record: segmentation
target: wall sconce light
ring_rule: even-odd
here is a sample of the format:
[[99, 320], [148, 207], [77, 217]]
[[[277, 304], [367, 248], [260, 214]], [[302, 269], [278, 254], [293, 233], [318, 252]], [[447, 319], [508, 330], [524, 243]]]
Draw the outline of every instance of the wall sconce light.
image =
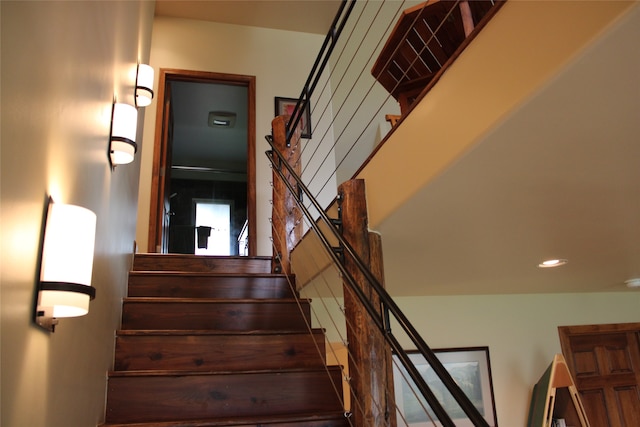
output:
[[94, 212], [82, 207], [56, 203], [49, 199], [42, 250], [35, 319], [36, 323], [53, 333], [59, 318], [81, 316], [87, 314], [89, 309], [89, 301], [95, 297], [95, 289], [91, 285], [96, 225], [96, 216]]
[[151, 66], [144, 64], [138, 64], [136, 76], [135, 95], [135, 99], [136, 107], [145, 107], [151, 104], [154, 94], [153, 90], [154, 76], [154, 71]]
[[133, 161], [137, 148], [135, 141], [137, 128], [137, 109], [133, 106], [121, 103], [113, 103], [110, 137], [109, 158], [112, 168], [120, 164], [126, 164]]

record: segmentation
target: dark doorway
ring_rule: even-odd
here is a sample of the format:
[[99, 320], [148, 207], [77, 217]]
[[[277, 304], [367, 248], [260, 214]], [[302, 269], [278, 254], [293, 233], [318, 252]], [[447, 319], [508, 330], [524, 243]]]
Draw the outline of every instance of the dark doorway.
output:
[[[217, 248], [221, 236], [229, 240], [229, 251], [220, 255], [254, 255], [255, 247], [255, 77], [181, 70], [160, 69], [158, 98], [165, 101], [158, 104], [151, 200], [151, 212], [149, 236], [149, 252], [201, 253], [211, 246]], [[208, 223], [209, 219], [196, 218], [198, 204], [204, 206], [222, 200], [230, 207], [226, 225]]]

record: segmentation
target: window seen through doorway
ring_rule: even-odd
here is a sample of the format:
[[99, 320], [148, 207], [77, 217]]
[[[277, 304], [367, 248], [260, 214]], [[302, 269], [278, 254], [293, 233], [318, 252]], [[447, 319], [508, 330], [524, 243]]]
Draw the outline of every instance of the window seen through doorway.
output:
[[195, 238], [195, 255], [217, 255], [226, 256], [231, 255], [231, 206], [230, 202], [218, 201], [195, 201], [195, 213], [196, 217]]

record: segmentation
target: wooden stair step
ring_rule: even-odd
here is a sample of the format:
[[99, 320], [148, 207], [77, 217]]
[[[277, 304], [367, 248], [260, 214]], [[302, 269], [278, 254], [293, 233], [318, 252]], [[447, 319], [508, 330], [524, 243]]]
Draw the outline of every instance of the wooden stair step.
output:
[[178, 421], [160, 422], [102, 424], [101, 427], [348, 427], [350, 424], [343, 411], [329, 412], [322, 414], [307, 414], [285, 415], [262, 417], [235, 417], [231, 419], [205, 420]]
[[[146, 330], [150, 329], [175, 330], [197, 330], [211, 329], [227, 331], [272, 330], [296, 330], [303, 331], [308, 329], [307, 324], [311, 324], [309, 300], [280, 299], [248, 300], [241, 299], [235, 300], [216, 299], [162, 298], [128, 297], [123, 300], [122, 329]], [[303, 309], [303, 317], [299, 311]]]
[[138, 253], [134, 255], [133, 271], [151, 271], [155, 270], [166, 271], [214, 272], [223, 273], [271, 273], [271, 257], [244, 257], [210, 256], [180, 254]]
[[188, 272], [134, 271], [129, 274], [128, 297], [174, 297], [197, 298], [220, 298], [243, 299], [254, 298], [258, 299], [271, 298], [293, 298], [294, 294], [289, 283], [293, 279], [284, 275], [266, 274], [262, 273], [246, 274], [215, 273], [203, 272], [192, 273]]
[[242, 370], [250, 366], [254, 369], [268, 369], [279, 370], [283, 369], [320, 367], [325, 365], [325, 342], [323, 329], [314, 329], [311, 336], [308, 331], [255, 331], [240, 333], [226, 333], [210, 331], [118, 331], [116, 338], [116, 345], [114, 369], [118, 371], [131, 370], [182, 370], [203, 371], [226, 370]]
[[226, 419], [232, 417], [288, 415], [342, 411], [341, 393], [342, 381], [340, 367], [328, 367], [315, 369], [275, 371], [224, 372], [210, 373], [171, 371], [140, 371], [110, 372], [108, 384], [106, 423], [126, 423], [158, 421], [180, 421], [204, 419]]

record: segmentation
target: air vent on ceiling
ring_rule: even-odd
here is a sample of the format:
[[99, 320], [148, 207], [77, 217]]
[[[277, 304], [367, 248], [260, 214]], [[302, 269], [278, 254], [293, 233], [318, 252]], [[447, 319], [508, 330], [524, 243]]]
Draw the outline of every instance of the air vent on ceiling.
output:
[[223, 111], [213, 111], [209, 112], [208, 121], [208, 126], [213, 127], [218, 127], [229, 128], [235, 126], [236, 117], [236, 113]]

